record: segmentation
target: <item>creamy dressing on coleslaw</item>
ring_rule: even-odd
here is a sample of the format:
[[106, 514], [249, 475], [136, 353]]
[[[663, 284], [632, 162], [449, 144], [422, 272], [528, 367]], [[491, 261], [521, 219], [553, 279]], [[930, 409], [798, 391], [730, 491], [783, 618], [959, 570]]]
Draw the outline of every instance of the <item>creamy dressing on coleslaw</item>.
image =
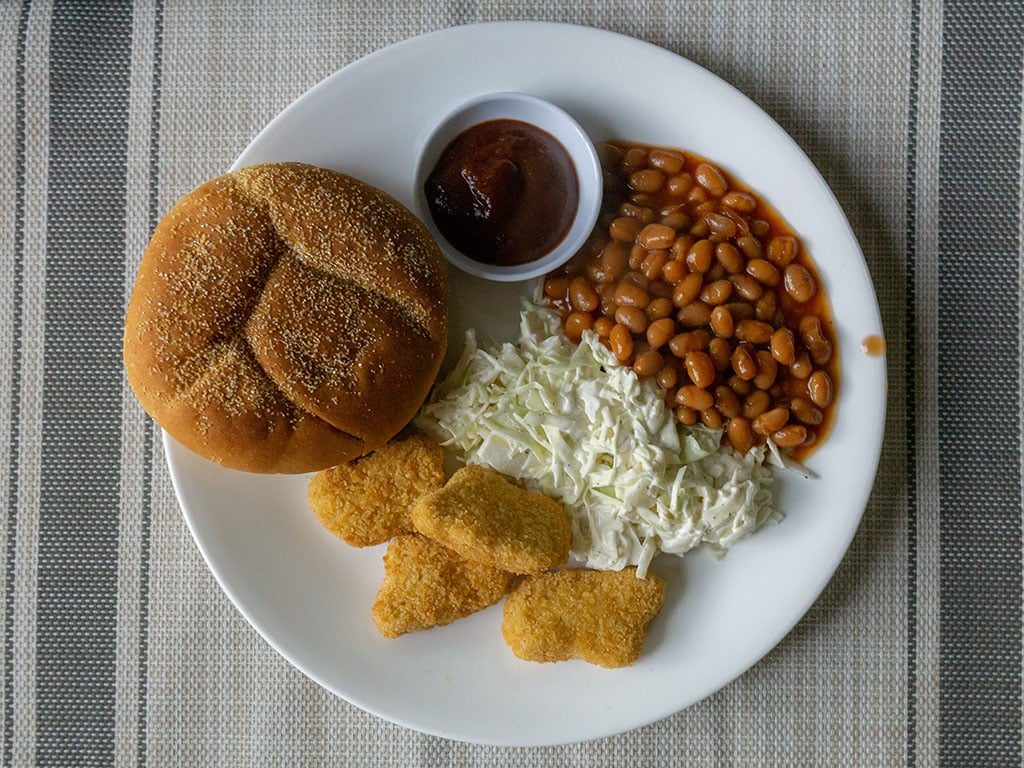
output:
[[764, 464], [765, 449], [754, 448], [745, 457], [719, 445], [720, 432], [678, 425], [653, 380], [640, 381], [630, 368], [621, 366], [592, 332], [586, 332], [578, 346], [562, 335], [558, 316], [548, 309], [524, 302], [518, 342], [487, 350], [478, 348], [473, 330], [468, 332], [463, 356], [418, 416], [417, 425], [457, 452], [468, 463], [484, 464], [562, 502], [573, 518], [573, 558], [592, 568], [617, 569], [636, 564], [641, 577], [658, 551], [680, 555], [703, 543], [719, 554], [778, 515], [771, 496], [772, 473]]

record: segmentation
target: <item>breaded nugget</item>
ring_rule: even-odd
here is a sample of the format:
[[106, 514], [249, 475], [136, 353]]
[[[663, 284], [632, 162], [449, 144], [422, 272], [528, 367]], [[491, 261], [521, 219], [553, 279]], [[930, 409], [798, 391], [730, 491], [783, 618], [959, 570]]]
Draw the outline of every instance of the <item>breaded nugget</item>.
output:
[[571, 541], [571, 530], [568, 516], [560, 503], [542, 494], [529, 492], [511, 483], [498, 473], [483, 467], [471, 465], [458, 470], [443, 488], [420, 498], [412, 508], [412, 520], [418, 531], [454, 550], [464, 558], [519, 574], [540, 572], [567, 562]]
[[407, 437], [393, 440], [368, 456], [318, 473], [312, 478], [308, 490], [308, 500], [313, 510], [324, 526], [352, 546], [361, 547], [377, 545], [401, 534], [414, 532], [409, 510], [418, 497], [444, 486], [443, 451], [437, 443], [425, 436], [414, 434]]
[[504, 608], [503, 636], [515, 655], [527, 661], [550, 662], [577, 658], [608, 668], [627, 666], [636, 662], [642, 649], [647, 625], [660, 611], [664, 598], [664, 582], [652, 573], [642, 580], [635, 577], [636, 569], [631, 567], [618, 572], [571, 569], [525, 579], [507, 598]]
[[373, 620], [382, 636], [393, 638], [406, 633], [449, 624], [497, 602], [508, 590], [514, 575], [494, 568], [464, 560], [451, 550], [438, 543], [419, 535], [403, 535], [392, 540], [384, 557], [385, 576], [372, 608]]

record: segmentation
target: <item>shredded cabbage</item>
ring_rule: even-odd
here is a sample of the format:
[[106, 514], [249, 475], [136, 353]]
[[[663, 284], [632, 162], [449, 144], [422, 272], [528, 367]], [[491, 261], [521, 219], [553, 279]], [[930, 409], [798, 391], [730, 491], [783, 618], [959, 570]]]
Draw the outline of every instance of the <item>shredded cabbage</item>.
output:
[[630, 368], [621, 366], [591, 331], [576, 346], [562, 334], [556, 313], [525, 301], [518, 342], [493, 349], [478, 349], [473, 331], [468, 331], [463, 356], [418, 415], [416, 425], [456, 451], [464, 461], [488, 466], [564, 503], [573, 518], [572, 557], [592, 568], [617, 570], [635, 564], [641, 577], [658, 551], [681, 555], [703, 542], [718, 556], [769, 520], [779, 518], [771, 494], [772, 472], [765, 465], [765, 449], [757, 447], [744, 456], [720, 445], [720, 431], [678, 426], [655, 383], [640, 380]]

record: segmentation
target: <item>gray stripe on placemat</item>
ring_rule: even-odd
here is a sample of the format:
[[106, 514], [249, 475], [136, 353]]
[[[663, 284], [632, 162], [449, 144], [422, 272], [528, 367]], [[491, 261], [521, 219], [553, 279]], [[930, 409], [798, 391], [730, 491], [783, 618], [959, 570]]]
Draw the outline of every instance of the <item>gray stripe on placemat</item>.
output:
[[[149, 629], [149, 570], [152, 504], [152, 480], [156, 433], [153, 423], [148, 417], [145, 423], [146, 471], [143, 481], [143, 512], [142, 525], [140, 595], [138, 705], [137, 744], [138, 766], [144, 766], [147, 762], [148, 649]], [[159, 165], [163, 40], [163, 0], [156, 0], [155, 7], [153, 52], [152, 97], [150, 124], [149, 186], [149, 228], [151, 232], [156, 228], [159, 209]]]
[[940, 762], [950, 765], [1021, 765], [1021, 489], [1018, 424], [1020, 327], [998, 297], [1018, 294], [1020, 277], [1018, 260], [1020, 88], [1021, 67], [1024, 62], [1024, 6], [1017, 1], [997, 4], [948, 4], [945, 9], [939, 197], [940, 271], [939, 365], [941, 496]]
[[917, 158], [917, 124], [921, 10], [918, 0], [914, 0], [911, 5], [910, 68], [909, 73], [907, 147], [904, 215], [906, 223], [905, 242], [906, 253], [905, 362], [904, 379], [906, 432], [905, 436], [907, 493], [907, 672], [906, 765], [911, 768], [916, 765], [916, 715], [917, 645], [917, 480], [916, 457], [916, 302], [915, 286], [916, 270]]
[[24, 254], [25, 184], [25, 75], [27, 30], [30, 1], [23, 0], [17, 24], [15, 90], [15, 178], [14, 245], [12, 312], [13, 357], [10, 392], [10, 434], [7, 511], [4, 560], [4, 709], [2, 765], [12, 765], [14, 725], [13, 634], [14, 574], [17, 528], [17, 504], [19, 483], [20, 407]]
[[111, 765], [113, 752], [118, 476], [121, 377], [120, 346], [125, 228], [127, 113], [131, 11], [128, 3], [94, 5], [60, 2], [55, 5], [51, 27], [49, 210], [42, 446], [43, 450], [38, 578], [36, 757], [39, 765]]

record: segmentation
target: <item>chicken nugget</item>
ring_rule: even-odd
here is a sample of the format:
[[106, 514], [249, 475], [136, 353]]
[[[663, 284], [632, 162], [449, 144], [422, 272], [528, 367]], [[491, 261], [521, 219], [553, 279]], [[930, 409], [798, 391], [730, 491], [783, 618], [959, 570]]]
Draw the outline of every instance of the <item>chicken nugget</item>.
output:
[[452, 549], [464, 558], [518, 574], [541, 572], [567, 562], [571, 543], [571, 530], [568, 516], [561, 504], [543, 494], [530, 492], [511, 483], [498, 473], [484, 467], [471, 465], [458, 470], [443, 488], [420, 498], [412, 508], [412, 520], [418, 531]]
[[414, 532], [409, 509], [419, 497], [444, 485], [443, 451], [437, 443], [425, 436], [414, 434], [388, 443], [375, 452], [358, 460], [316, 473], [308, 486], [308, 500], [313, 510], [324, 526], [352, 546], [361, 547], [377, 545], [401, 534]]
[[516, 657], [527, 661], [550, 662], [577, 658], [608, 668], [623, 667], [634, 663], [641, 652], [648, 624], [660, 611], [664, 598], [664, 582], [650, 573], [645, 580], [636, 578], [636, 568], [630, 567], [618, 572], [574, 569], [540, 575], [523, 580], [505, 601], [502, 634]]
[[392, 540], [384, 557], [385, 576], [372, 608], [372, 616], [380, 634], [393, 639], [403, 634], [449, 624], [497, 602], [508, 590], [514, 575], [491, 567], [463, 560], [453, 551], [434, 541], [415, 534], [400, 536]]

